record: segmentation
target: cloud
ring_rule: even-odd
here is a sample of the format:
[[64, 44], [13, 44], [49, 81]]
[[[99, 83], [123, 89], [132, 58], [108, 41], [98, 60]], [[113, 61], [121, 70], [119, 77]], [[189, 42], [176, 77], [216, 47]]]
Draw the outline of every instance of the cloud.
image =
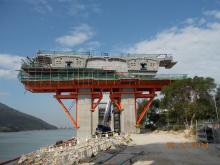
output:
[[84, 4], [77, 2], [79, 1], [74, 1], [74, 3], [72, 3], [69, 7], [68, 13], [71, 15], [77, 16], [75, 15], [81, 15], [82, 17], [82, 15], [86, 17], [88, 16], [88, 11], [86, 11], [86, 6]]
[[65, 7], [67, 12], [66, 13], [71, 16], [76, 16], [77, 18], [81, 17], [79, 18], [88, 18], [92, 13], [97, 14], [101, 13], [101, 9], [99, 5], [100, 4], [98, 4], [94, 1], [87, 1], [83, 3], [83, 1], [77, 0], [58, 0], [58, 2], [60, 2]]
[[76, 19], [85, 19], [89, 18], [92, 14], [100, 14], [101, 12], [101, 10], [100, 5], [96, 2], [91, 0], [87, 1], [73, 0], [25, 0], [35, 11], [41, 14], [56, 13], [56, 15], [64, 15], [73, 16], [75, 20]]
[[206, 23], [206, 19], [204, 18], [189, 18], [185, 20], [184, 23], [184, 24], [189, 25], [195, 25], [199, 26], [205, 24]]
[[[84, 48], [80, 48], [79, 52], [80, 51], [96, 51], [101, 45], [101, 43], [97, 41], [93, 41], [86, 43]], [[86, 46], [86, 50], [85, 48]]]
[[51, 5], [48, 0], [26, 0], [26, 2], [27, 2], [33, 6], [35, 10], [36, 11], [42, 14], [46, 13], [51, 12], [53, 11], [53, 7]]
[[[126, 49], [127, 52], [134, 53], [169, 53], [173, 55], [178, 62], [176, 66], [169, 70], [160, 69], [160, 73], [185, 73], [191, 76], [197, 75], [200, 76], [209, 76], [215, 78], [219, 84], [220, 80], [219, 64], [220, 60], [220, 20], [208, 21], [204, 18], [200, 18], [198, 19], [188, 19], [188, 24], [180, 27], [176, 26], [165, 30], [158, 33], [151, 39], [147, 39], [136, 43], [132, 46]], [[202, 26], [199, 20], [203, 20], [203, 24]], [[212, 14], [213, 18], [217, 15]]]
[[214, 16], [215, 18], [220, 19], [220, 11], [216, 10], [208, 10], [210, 11], [205, 11], [204, 14], [208, 16]]
[[189, 18], [185, 20], [185, 23], [188, 24], [194, 24], [195, 23], [195, 19], [191, 18]]
[[17, 73], [16, 69], [17, 70], [20, 68], [21, 64], [21, 59], [23, 59], [25, 58], [21, 56], [17, 56], [6, 54], [0, 54], [0, 78], [15, 78], [17, 77]]
[[91, 27], [86, 24], [81, 24], [80, 26], [74, 27], [72, 31], [70, 31], [70, 33], [66, 35], [56, 38], [56, 42], [57, 42], [62, 45], [64, 46], [68, 46], [73, 47], [77, 45], [79, 45], [86, 42], [87, 41], [91, 39], [94, 35], [95, 34], [91, 28]]

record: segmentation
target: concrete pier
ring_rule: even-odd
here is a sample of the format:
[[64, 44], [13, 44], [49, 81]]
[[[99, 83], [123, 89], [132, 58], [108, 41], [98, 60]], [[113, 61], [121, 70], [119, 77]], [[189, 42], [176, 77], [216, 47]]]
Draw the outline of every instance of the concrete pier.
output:
[[[84, 93], [89, 93], [91, 89], [81, 89], [80, 91], [79, 89], [78, 106], [78, 120], [79, 128], [77, 131], [77, 137], [86, 138], [84, 137], [89, 137], [93, 134], [94, 134], [99, 121], [98, 114], [98, 108], [93, 112], [91, 112], [91, 95], [89, 94], [81, 94]], [[134, 94], [123, 94], [121, 98], [121, 102], [123, 107], [123, 110], [120, 115], [120, 129], [122, 133], [136, 133], [136, 126], [135, 128], [136, 123], [135, 116], [136, 116], [135, 111], [135, 98]], [[133, 89], [124, 89], [123, 92], [133, 92]], [[106, 102], [108, 101], [108, 97], [104, 97], [102, 101], [102, 102]], [[113, 131], [113, 125], [114, 120], [112, 116], [111, 127]], [[107, 104], [108, 103], [104, 104], [107, 105]]]
[[[136, 116], [135, 111], [135, 98], [134, 94], [123, 94], [121, 100], [121, 102], [123, 107], [123, 111], [121, 113], [121, 132], [124, 133], [136, 133], [136, 126], [135, 128], [136, 123], [135, 116]], [[123, 92], [133, 92], [133, 89], [123, 89]]]
[[78, 105], [78, 121], [79, 127], [77, 131], [77, 137], [85, 138], [86, 137], [90, 137], [95, 131], [96, 127], [98, 123], [98, 112], [97, 110], [93, 112], [91, 110], [91, 95], [89, 94], [80, 94], [83, 93], [89, 93], [90, 91], [90, 89], [81, 89], [79, 90]]

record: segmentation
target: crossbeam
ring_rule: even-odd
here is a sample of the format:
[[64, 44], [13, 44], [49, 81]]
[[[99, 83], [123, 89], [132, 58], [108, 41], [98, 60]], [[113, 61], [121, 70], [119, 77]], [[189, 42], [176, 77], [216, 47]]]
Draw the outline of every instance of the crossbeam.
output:
[[82, 80], [62, 81], [23, 81], [21, 82], [25, 85], [25, 89], [34, 93], [53, 93], [57, 91], [58, 90], [64, 92], [68, 92], [80, 89], [87, 88], [93, 89], [95, 88], [100, 90], [98, 91], [102, 91], [111, 92], [113, 88], [114, 89], [128, 89], [126, 88], [135, 89], [141, 88], [146, 89], [154, 89], [157, 91], [161, 91], [162, 87], [171, 84], [172, 80], [137, 80], [135, 79], [128, 82], [120, 80], [107, 80], [109, 81], [101, 80], [93, 80], [87, 79], [89, 80]]

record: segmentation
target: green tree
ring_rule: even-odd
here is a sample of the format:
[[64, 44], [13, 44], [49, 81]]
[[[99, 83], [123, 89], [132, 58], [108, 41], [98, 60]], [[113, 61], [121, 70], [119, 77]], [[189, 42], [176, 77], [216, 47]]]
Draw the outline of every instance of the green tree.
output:
[[[158, 99], [156, 99], [152, 101], [151, 105], [146, 114], [143, 118], [140, 124], [140, 125], [144, 125], [143, 124], [147, 119], [145, 118], [149, 117], [147, 118], [154, 122], [156, 122], [158, 117], [157, 117], [156, 113], [156, 109], [159, 108], [160, 102], [160, 100]], [[147, 101], [145, 100], [140, 100], [138, 103], [138, 107], [137, 112], [138, 116], [140, 115], [144, 108], [147, 103]]]
[[215, 97], [216, 104], [218, 111], [218, 116], [220, 116], [220, 86], [218, 86]]
[[218, 86], [215, 97], [217, 106], [220, 107], [220, 86]]
[[147, 120], [151, 126], [149, 127], [155, 127], [159, 120], [159, 114], [158, 112], [160, 104], [160, 100], [159, 99], [155, 99], [154, 101], [153, 99], [151, 106], [148, 111], [147, 114]]
[[192, 78], [188, 78], [183, 80], [178, 80], [174, 82], [169, 86], [166, 86], [162, 91], [163, 96], [164, 96], [161, 101], [161, 107], [168, 110], [168, 114], [167, 116], [169, 121], [176, 124], [183, 124], [188, 128], [192, 128], [193, 121], [196, 119], [205, 119], [214, 118], [215, 116], [215, 111], [213, 102], [212, 95], [211, 95], [217, 85], [214, 83], [214, 79], [210, 78], [205, 78], [195, 76], [197, 77]]

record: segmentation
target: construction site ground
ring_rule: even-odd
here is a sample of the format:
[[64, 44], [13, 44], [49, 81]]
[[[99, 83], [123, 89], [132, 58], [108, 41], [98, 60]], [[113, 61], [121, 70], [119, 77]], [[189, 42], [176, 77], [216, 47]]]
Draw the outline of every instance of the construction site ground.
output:
[[210, 164], [215, 165], [219, 165], [220, 159], [220, 151], [219, 144], [213, 144], [202, 143], [196, 142], [193, 137], [186, 136], [186, 133], [182, 131], [176, 132], [155, 131], [143, 134], [132, 134], [131, 137], [133, 140], [133, 144], [123, 147], [119, 149], [115, 149], [103, 152], [97, 155], [93, 161], [87, 164], [104, 164], [113, 165], [124, 164], [147, 165], [169, 165], [176, 164], [180, 165], [184, 164], [195, 165], [197, 164], [204, 165]]

